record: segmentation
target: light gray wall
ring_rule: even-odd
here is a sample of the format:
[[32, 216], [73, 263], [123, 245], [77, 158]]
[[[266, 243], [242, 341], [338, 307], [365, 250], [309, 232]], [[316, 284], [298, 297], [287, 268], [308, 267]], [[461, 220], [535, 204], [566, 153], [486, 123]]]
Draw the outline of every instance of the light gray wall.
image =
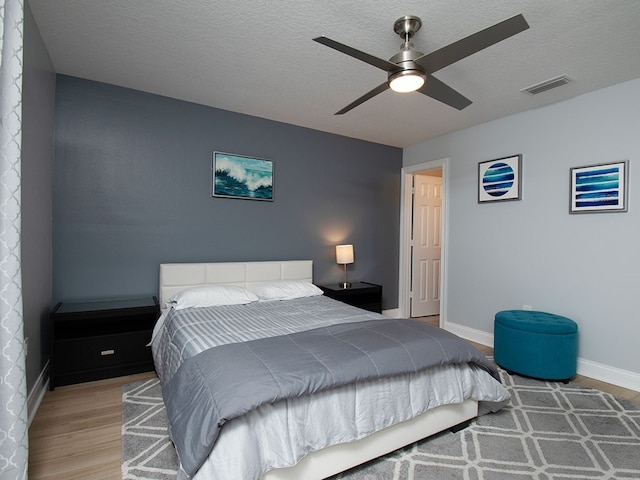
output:
[[[494, 312], [504, 309], [521, 309], [523, 304], [570, 317], [580, 325], [579, 357], [588, 361], [640, 374], [640, 356], [637, 351], [640, 331], [640, 315], [637, 303], [640, 283], [640, 122], [640, 78], [553, 105], [477, 126], [404, 149], [403, 166], [409, 166], [446, 157], [450, 158], [449, 199], [448, 321], [492, 334]], [[630, 162], [629, 212], [569, 215], [569, 167], [625, 160]], [[523, 153], [522, 201], [486, 204], [477, 204], [477, 162]]]
[[[395, 148], [334, 135], [72, 77], [57, 76], [54, 185], [53, 294], [55, 302], [150, 295], [158, 292], [158, 264], [166, 262], [217, 261], [251, 261], [293, 259], [314, 259], [314, 276], [317, 283], [332, 283], [341, 280], [341, 267], [335, 263], [335, 244], [354, 243], [356, 263], [349, 268], [350, 279], [378, 283], [384, 286], [383, 308], [397, 307], [399, 190], [402, 149]], [[212, 198], [212, 154], [214, 150], [274, 160], [274, 202]]]
[[27, 3], [25, 9], [24, 39], [22, 160], [21, 186], [22, 190], [22, 266], [24, 333], [29, 340], [29, 347], [27, 359], [27, 386], [29, 393], [48, 360], [49, 341], [48, 316], [51, 306], [52, 282], [52, 180], [53, 158], [53, 130], [55, 95], [55, 76], [52, 65]]

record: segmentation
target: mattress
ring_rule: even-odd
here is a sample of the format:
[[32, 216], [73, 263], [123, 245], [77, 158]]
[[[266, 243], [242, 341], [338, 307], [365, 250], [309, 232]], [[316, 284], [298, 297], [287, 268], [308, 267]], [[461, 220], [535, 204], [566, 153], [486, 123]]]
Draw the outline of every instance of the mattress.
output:
[[[409, 419], [438, 406], [473, 399], [498, 408], [509, 398], [508, 392], [486, 371], [468, 364], [435, 367], [422, 372], [348, 385], [310, 396], [285, 400], [263, 406], [226, 424], [210, 456], [194, 477], [197, 480], [211, 478], [226, 478], [259, 479], [270, 469], [294, 465], [307, 454], [330, 445], [356, 440], [386, 427]], [[160, 319], [154, 331], [152, 348], [157, 371], [162, 383], [168, 382], [186, 359], [214, 346], [292, 333], [334, 324], [387, 318], [379, 314], [362, 310], [322, 296], [314, 296], [285, 301], [255, 302], [243, 305], [229, 305], [179, 310], [170, 309]]]

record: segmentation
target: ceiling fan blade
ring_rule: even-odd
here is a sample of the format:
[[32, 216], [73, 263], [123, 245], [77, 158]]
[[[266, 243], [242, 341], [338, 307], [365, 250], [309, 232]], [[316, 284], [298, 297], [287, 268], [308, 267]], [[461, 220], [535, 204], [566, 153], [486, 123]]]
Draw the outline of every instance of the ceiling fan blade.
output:
[[433, 73], [468, 56], [530, 28], [522, 14], [517, 15], [471, 35], [422, 57], [416, 60], [428, 73]]
[[359, 98], [345, 107], [339, 111], [334, 114], [336, 115], [340, 115], [344, 114], [368, 100], [381, 93], [388, 89], [388, 83], [384, 81], [384, 83], [375, 88]]
[[399, 66], [393, 63], [366, 53], [323, 36], [318, 37], [313, 39], [313, 40], [364, 62], [388, 72], [394, 72], [402, 70]]
[[427, 74], [427, 79], [423, 87], [422, 87], [417, 91], [419, 92], [459, 110], [463, 109], [470, 105], [473, 102], [462, 95], [455, 90], [431, 75]]

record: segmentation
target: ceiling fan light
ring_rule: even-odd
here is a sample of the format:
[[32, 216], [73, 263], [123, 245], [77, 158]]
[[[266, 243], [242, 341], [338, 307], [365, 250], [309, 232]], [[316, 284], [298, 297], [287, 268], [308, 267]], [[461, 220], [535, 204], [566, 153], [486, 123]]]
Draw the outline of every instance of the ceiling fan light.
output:
[[394, 91], [402, 93], [411, 92], [418, 90], [425, 84], [426, 77], [422, 72], [415, 70], [403, 70], [405, 71], [398, 72], [392, 75], [389, 80], [389, 87]]

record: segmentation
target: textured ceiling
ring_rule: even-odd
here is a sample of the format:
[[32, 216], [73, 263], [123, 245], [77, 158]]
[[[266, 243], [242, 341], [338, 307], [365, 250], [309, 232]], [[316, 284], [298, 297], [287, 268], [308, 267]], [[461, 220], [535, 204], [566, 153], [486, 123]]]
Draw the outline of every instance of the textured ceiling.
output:
[[[94, 80], [269, 119], [403, 148], [453, 131], [562, 100], [640, 76], [640, 0], [405, 0], [360, 0], [356, 2], [328, 0], [269, 1], [261, 0], [28, 0], [57, 73]], [[464, 110], [456, 110], [418, 93], [400, 94], [388, 90], [340, 117], [333, 114], [386, 79], [386, 73], [311, 40], [321, 34], [386, 60], [400, 50], [401, 39], [393, 32], [393, 21], [404, 15], [418, 15], [424, 24], [413, 40], [416, 50], [430, 52], [521, 12], [531, 26], [528, 30], [443, 69], [433, 75], [475, 102]], [[562, 74], [574, 82], [532, 97], [521, 89]]]

